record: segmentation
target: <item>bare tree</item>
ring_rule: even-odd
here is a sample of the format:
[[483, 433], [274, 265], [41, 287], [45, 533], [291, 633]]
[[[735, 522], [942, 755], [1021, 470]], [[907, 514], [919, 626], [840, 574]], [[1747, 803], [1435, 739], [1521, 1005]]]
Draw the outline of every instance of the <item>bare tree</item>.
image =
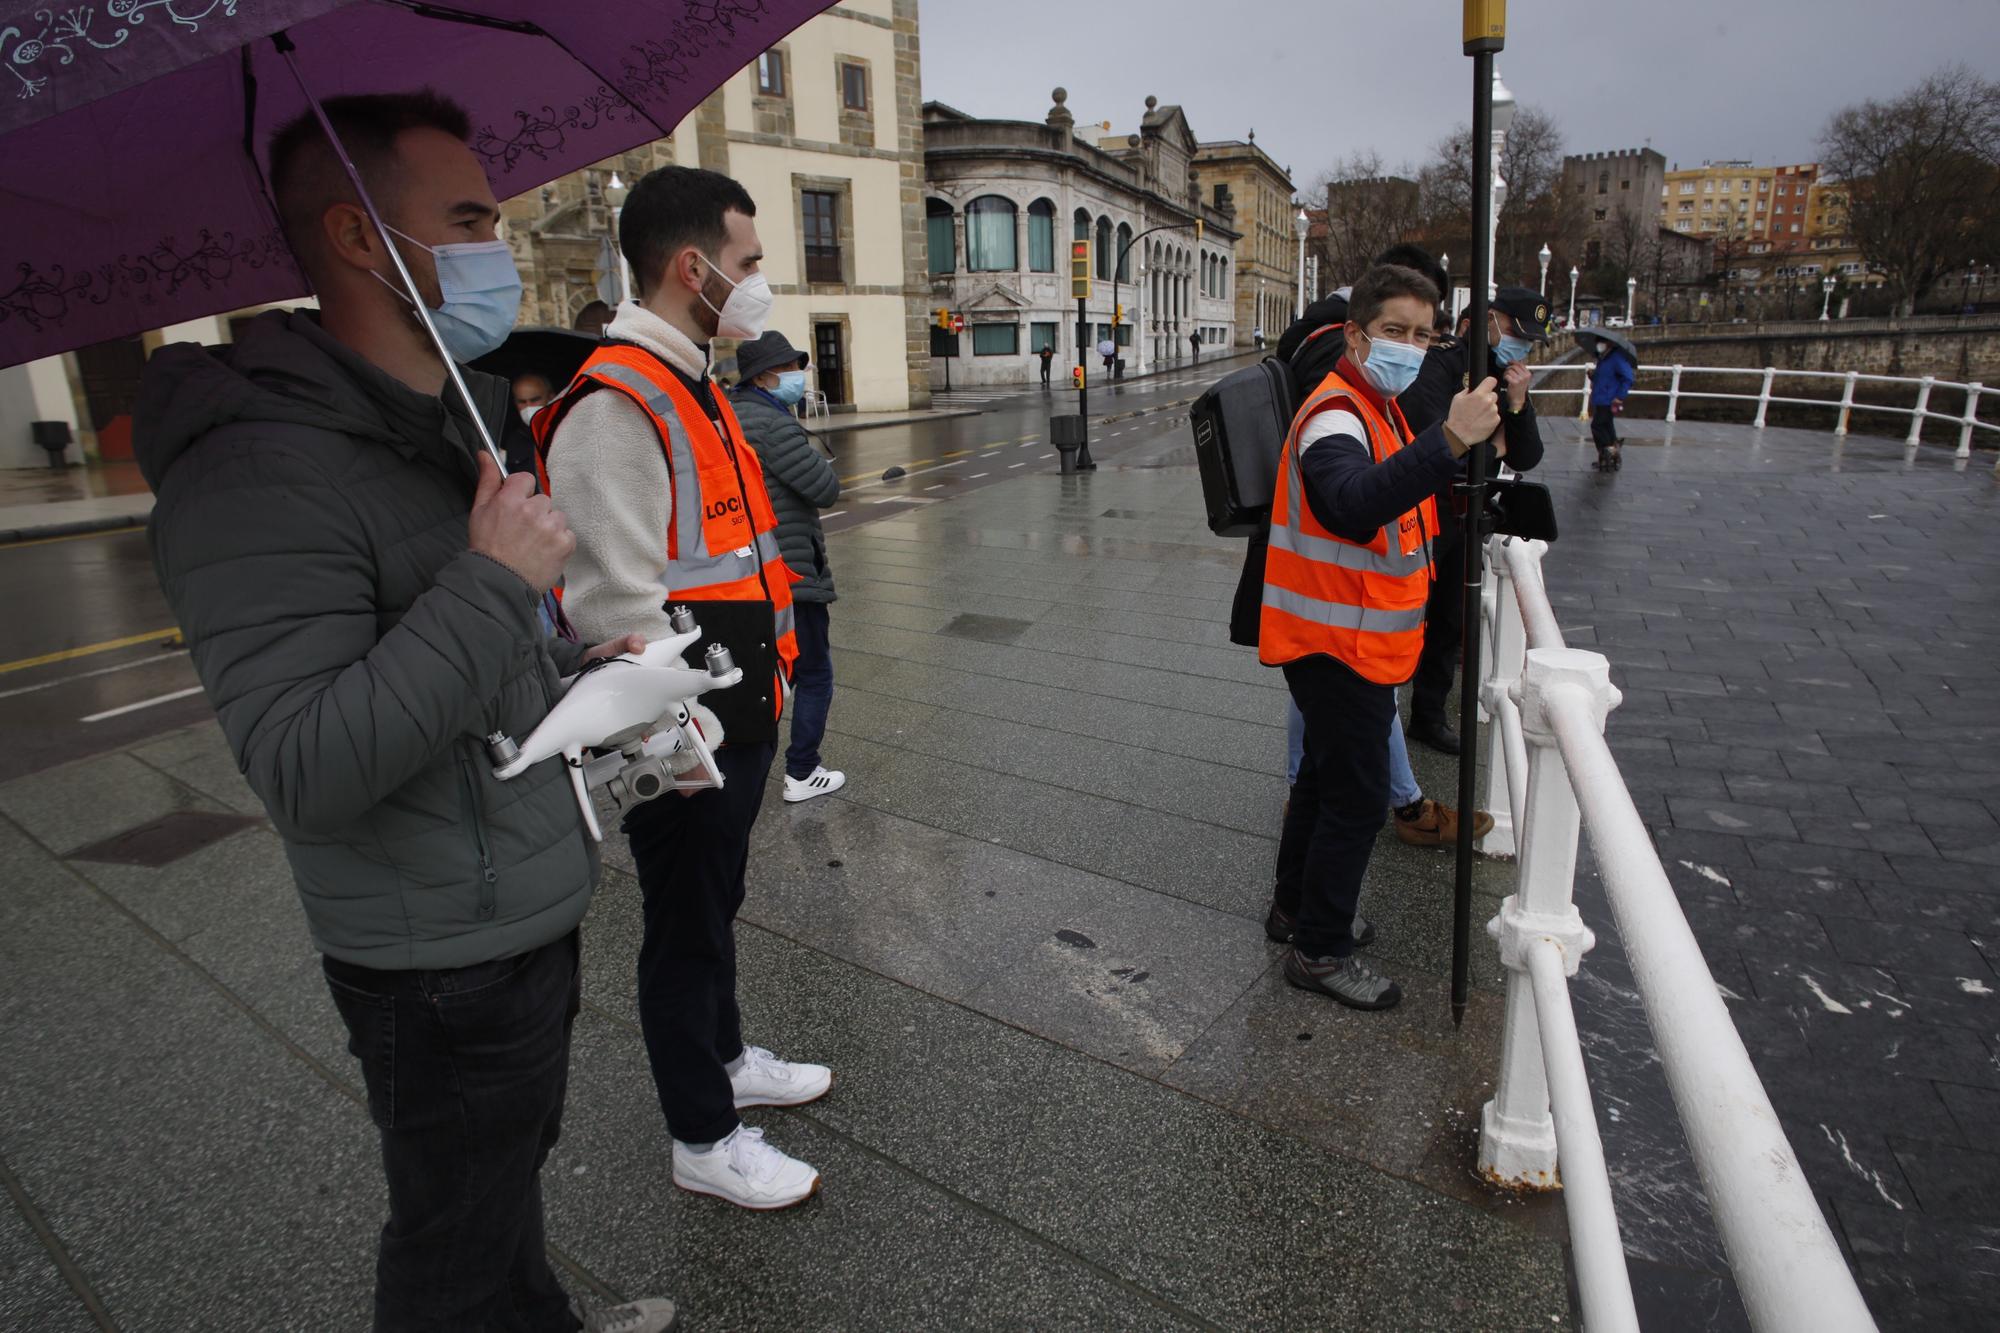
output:
[[1906, 94], [1887, 102], [1869, 100], [1835, 113], [1821, 136], [1822, 161], [1831, 175], [1846, 182], [1850, 196], [1850, 229], [1867, 259], [1885, 268], [1900, 312], [1906, 315], [1946, 275], [1976, 259], [2000, 229], [2000, 85], [1982, 78], [1961, 65], [1936, 72]]
[[1325, 276], [1323, 287], [1336, 287], [1353, 282], [1377, 255], [1390, 246], [1413, 237], [1420, 225], [1419, 190], [1409, 178], [1411, 169], [1404, 165], [1399, 176], [1387, 170], [1378, 152], [1366, 148], [1336, 162], [1311, 186], [1314, 196], [1324, 199], [1328, 210], [1327, 229], [1320, 251]]
[[[1581, 198], [1571, 198], [1563, 188], [1563, 135], [1553, 116], [1537, 107], [1522, 106], [1514, 119], [1501, 155], [1500, 169], [1507, 186], [1495, 244], [1495, 278], [1498, 283], [1534, 286], [1539, 272], [1538, 252], [1544, 243], [1565, 254], [1576, 252], [1584, 215]], [[1471, 245], [1472, 163], [1469, 126], [1461, 125], [1439, 143], [1418, 177], [1427, 234]]]

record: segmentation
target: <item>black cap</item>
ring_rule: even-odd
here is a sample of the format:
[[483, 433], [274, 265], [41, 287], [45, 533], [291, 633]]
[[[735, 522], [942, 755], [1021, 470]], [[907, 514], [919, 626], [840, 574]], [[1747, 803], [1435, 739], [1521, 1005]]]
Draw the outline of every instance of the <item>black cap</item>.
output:
[[1490, 303], [1491, 308], [1504, 312], [1513, 319], [1521, 335], [1539, 341], [1548, 341], [1555, 332], [1547, 301], [1536, 291], [1522, 287], [1501, 287]]
[[782, 333], [775, 330], [768, 330], [754, 341], [743, 344], [738, 348], [736, 360], [739, 382], [748, 383], [764, 372], [776, 369], [802, 369], [810, 358], [792, 346]]

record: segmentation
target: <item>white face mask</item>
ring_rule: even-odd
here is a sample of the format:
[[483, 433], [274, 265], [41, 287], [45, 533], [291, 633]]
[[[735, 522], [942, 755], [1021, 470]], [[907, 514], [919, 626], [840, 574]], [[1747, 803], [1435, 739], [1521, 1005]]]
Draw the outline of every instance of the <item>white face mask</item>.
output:
[[541, 405], [525, 405], [518, 408], [517, 410], [524, 424], [531, 424], [536, 414], [542, 409]]
[[[701, 300], [718, 318], [716, 336], [746, 341], [755, 340], [764, 334], [774, 303], [774, 296], [763, 273], [755, 273], [738, 282], [732, 283], [732, 292], [719, 310], [707, 300], [705, 293], [698, 293]], [[701, 254], [702, 261], [724, 282], [730, 281], [714, 263]]]

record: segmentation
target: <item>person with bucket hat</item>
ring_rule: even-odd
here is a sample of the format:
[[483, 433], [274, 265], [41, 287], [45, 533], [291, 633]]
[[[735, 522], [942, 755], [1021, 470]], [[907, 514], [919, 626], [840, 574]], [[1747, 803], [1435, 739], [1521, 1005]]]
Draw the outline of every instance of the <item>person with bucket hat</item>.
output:
[[778, 545], [786, 564], [798, 578], [792, 589], [799, 652], [795, 667], [790, 743], [785, 756], [784, 801], [795, 804], [838, 791], [846, 781], [844, 773], [824, 767], [819, 756], [834, 686], [828, 638], [828, 605], [836, 599], [819, 513], [838, 501], [842, 488], [830, 461], [792, 411], [804, 395], [808, 357], [774, 329], [737, 350], [738, 382], [729, 395], [745, 434], [763, 464], [767, 489], [776, 516]]
[[[1463, 528], [1454, 519], [1450, 485], [1436, 495], [1442, 528], [1436, 546], [1437, 574], [1426, 608], [1426, 632], [1421, 659], [1411, 685], [1409, 737], [1447, 755], [1458, 755], [1461, 741], [1447, 719], [1446, 702], [1456, 675], [1462, 638]], [[1542, 461], [1544, 447], [1529, 392], [1533, 378], [1525, 361], [1538, 343], [1548, 342], [1554, 331], [1547, 302], [1534, 289], [1502, 286], [1489, 304], [1489, 363], [1484, 372], [1500, 383], [1505, 463], [1518, 472], [1530, 470]], [[1439, 339], [1429, 351], [1416, 383], [1397, 400], [1412, 429], [1419, 432], [1446, 416], [1452, 400], [1472, 379], [1468, 365], [1470, 314], [1460, 317], [1454, 336]], [[1407, 811], [1408, 818], [1422, 822], [1430, 811]]]

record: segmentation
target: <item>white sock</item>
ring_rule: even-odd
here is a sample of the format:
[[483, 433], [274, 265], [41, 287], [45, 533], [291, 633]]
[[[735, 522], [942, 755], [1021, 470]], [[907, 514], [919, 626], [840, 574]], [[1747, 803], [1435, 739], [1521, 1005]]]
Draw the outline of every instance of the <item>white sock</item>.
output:
[[743, 1067], [745, 1056], [740, 1052], [738, 1057], [725, 1064], [725, 1072], [733, 1078]]

